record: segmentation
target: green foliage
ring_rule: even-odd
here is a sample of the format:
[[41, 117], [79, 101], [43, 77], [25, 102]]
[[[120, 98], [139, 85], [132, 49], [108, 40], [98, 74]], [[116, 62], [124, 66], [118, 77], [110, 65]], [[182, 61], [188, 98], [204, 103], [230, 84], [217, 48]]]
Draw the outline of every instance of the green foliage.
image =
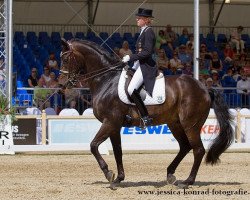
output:
[[15, 116], [16, 112], [15, 108], [11, 107], [9, 109], [9, 102], [7, 98], [5, 96], [1, 95], [0, 96], [0, 123], [3, 120], [6, 115], [10, 115], [11, 117], [11, 121], [12, 121], [16, 120]]

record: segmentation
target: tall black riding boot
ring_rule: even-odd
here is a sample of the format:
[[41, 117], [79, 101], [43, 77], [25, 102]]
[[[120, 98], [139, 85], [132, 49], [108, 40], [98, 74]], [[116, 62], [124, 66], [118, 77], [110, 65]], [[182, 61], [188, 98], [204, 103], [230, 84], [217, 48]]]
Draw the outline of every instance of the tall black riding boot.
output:
[[137, 90], [134, 90], [131, 96], [130, 96], [132, 100], [136, 105], [138, 109], [144, 124], [142, 128], [144, 129], [147, 127], [145, 126], [150, 126], [152, 122], [152, 117], [151, 119], [148, 115], [148, 112], [146, 107], [143, 102], [139, 93]]

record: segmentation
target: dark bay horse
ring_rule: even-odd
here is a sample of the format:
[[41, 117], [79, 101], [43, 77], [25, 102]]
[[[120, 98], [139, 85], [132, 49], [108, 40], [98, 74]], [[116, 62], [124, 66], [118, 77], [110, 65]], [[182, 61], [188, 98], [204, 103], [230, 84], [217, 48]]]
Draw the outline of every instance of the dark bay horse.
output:
[[[198, 81], [186, 75], [165, 77], [166, 91], [166, 100], [162, 105], [148, 106], [149, 116], [153, 116], [153, 125], [165, 124], [167, 123], [173, 135], [179, 143], [180, 149], [177, 155], [172, 162], [167, 168], [167, 181], [171, 184], [177, 184], [182, 187], [186, 187], [194, 183], [200, 165], [205, 152], [201, 139], [200, 134], [201, 129], [209, 114], [210, 107], [214, 108], [215, 112], [220, 128], [220, 133], [211, 145], [206, 157], [206, 163], [215, 164], [219, 161], [219, 157], [230, 145], [234, 138], [234, 133], [230, 124], [231, 118], [228, 108], [221, 95], [214, 90], [208, 90]], [[111, 183], [111, 187], [117, 186], [125, 177], [123, 165], [121, 141], [120, 131], [121, 127], [127, 125], [126, 115], [130, 114], [133, 120], [130, 126], [138, 126], [140, 122], [137, 110], [134, 106], [124, 104], [118, 97], [118, 83], [121, 72], [119, 69], [113, 67], [121, 64], [120, 60], [112, 57], [108, 52], [96, 44], [89, 41], [82, 41], [74, 39], [68, 42], [62, 39], [62, 52], [61, 56], [62, 62], [62, 77], [67, 79], [65, 85], [69, 86], [76, 83], [80, 84], [83, 79], [87, 80], [92, 96], [94, 114], [97, 119], [102, 122], [102, 126], [91, 143], [91, 151], [108, 181]], [[108, 138], [110, 138], [117, 166], [118, 176], [114, 179], [115, 174], [110, 170], [98, 150], [99, 145]], [[174, 173], [179, 164], [191, 149], [193, 150], [194, 162], [189, 176], [186, 180], [177, 182]]]

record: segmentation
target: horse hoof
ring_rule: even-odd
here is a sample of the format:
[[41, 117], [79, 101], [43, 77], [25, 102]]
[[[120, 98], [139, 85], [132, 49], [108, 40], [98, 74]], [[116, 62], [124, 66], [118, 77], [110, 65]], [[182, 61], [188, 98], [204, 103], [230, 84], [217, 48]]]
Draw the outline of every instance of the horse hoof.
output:
[[167, 175], [167, 180], [168, 184], [174, 184], [176, 181], [176, 177], [174, 175], [170, 174]]
[[115, 177], [115, 172], [114, 174], [112, 170], [108, 170], [110, 171], [108, 172], [106, 177], [110, 184], [111, 183], [113, 182]]
[[116, 188], [117, 184], [115, 183], [111, 183], [110, 185], [110, 189], [113, 190], [117, 190], [117, 186]]
[[178, 188], [183, 189], [188, 189], [188, 184], [182, 183], [178, 183], [177, 187], [178, 185]]

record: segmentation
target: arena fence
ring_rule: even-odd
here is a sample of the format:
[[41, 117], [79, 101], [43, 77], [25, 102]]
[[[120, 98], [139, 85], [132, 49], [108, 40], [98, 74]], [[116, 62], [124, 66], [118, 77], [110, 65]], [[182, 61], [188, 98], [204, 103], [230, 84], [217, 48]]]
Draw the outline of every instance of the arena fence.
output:
[[[17, 121], [12, 124], [12, 129], [14, 145], [12, 146], [13, 152], [54, 151], [90, 151], [90, 143], [100, 128], [101, 124], [92, 114], [77, 116], [67, 116], [47, 115], [44, 109], [41, 115], [26, 115], [17, 116]], [[138, 127], [122, 127], [120, 132], [122, 141], [123, 150], [143, 151], [166, 150], [178, 150], [179, 146], [166, 123], [162, 125], [148, 127], [144, 130], [142, 130]], [[235, 140], [230, 148], [231, 150], [250, 149], [250, 109], [242, 109], [238, 110], [234, 109], [230, 109], [233, 119], [231, 124], [235, 132]], [[207, 149], [214, 138], [218, 135], [219, 127], [213, 109], [211, 109], [207, 120], [201, 130], [201, 138], [205, 148]], [[112, 151], [112, 146], [109, 140], [107, 140], [101, 145], [99, 149], [102, 154], [109, 154], [109, 151]], [[0, 154], [2, 153], [0, 147]]]
[[[18, 88], [16, 94], [13, 98], [12, 104], [16, 107], [17, 113], [23, 115], [32, 114], [34, 113], [28, 113], [26, 109], [30, 107], [36, 107], [42, 110], [48, 107], [53, 108], [57, 114], [64, 108], [70, 107], [71, 102], [75, 100], [76, 106], [75, 104], [75, 109], [82, 115], [83, 111], [91, 106], [92, 97], [90, 93], [89, 88], [76, 88], [62, 93], [60, 89], [61, 88]], [[250, 95], [246, 96], [237, 93], [237, 88], [232, 87], [224, 88], [217, 88], [222, 94], [225, 100], [228, 104], [230, 108], [246, 108], [250, 109]]]

